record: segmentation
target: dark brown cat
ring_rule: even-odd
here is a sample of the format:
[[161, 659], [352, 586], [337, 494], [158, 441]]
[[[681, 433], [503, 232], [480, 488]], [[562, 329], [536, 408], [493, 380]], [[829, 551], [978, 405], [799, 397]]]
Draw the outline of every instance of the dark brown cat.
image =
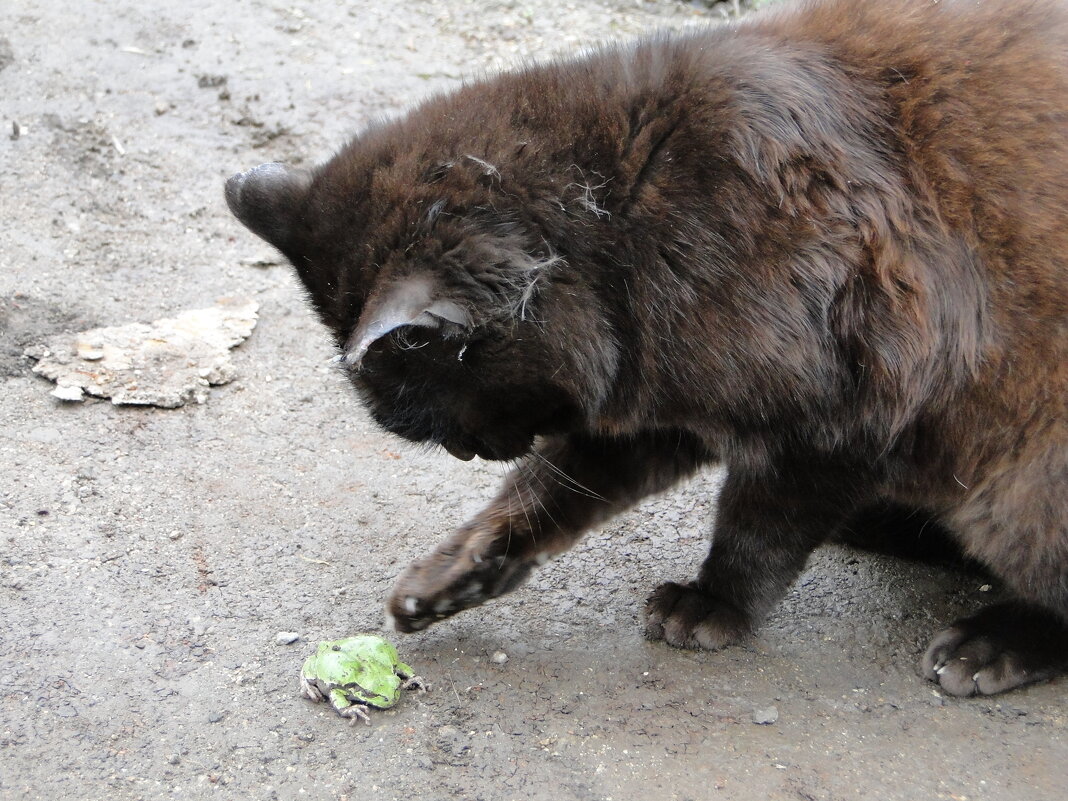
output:
[[994, 693], [1059, 673], [1068, 661], [1068, 20], [1055, 2], [826, 0], [697, 33], [649, 40], [482, 81], [422, 104], [402, 120], [368, 127], [327, 164], [308, 172], [268, 164], [230, 178], [225, 195], [237, 218], [291, 259], [321, 317], [336, 335], [348, 372], [377, 422], [408, 440], [440, 444], [458, 458], [520, 459], [496, 501], [400, 578], [388, 606], [398, 628], [408, 632], [513, 589], [540, 563], [569, 547], [586, 529], [711, 462], [728, 465], [711, 551], [694, 582], [661, 585], [647, 601], [647, 635], [684, 647], [717, 648], [744, 637], [781, 598], [814, 548], [875, 507], [903, 504], [940, 522], [965, 552], [998, 576], [1018, 600], [986, 608], [936, 636], [923, 662], [926, 675], [952, 694]]

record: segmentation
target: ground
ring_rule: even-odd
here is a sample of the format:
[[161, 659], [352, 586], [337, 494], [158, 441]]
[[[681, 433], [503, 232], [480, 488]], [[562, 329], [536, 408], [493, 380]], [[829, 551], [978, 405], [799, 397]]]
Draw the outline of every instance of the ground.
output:
[[[1062, 680], [992, 699], [945, 698], [917, 672], [925, 641], [936, 629], [997, 593], [982, 577], [831, 548], [822, 550], [752, 644], [715, 653], [686, 652], [641, 639], [639, 609], [657, 582], [691, 576], [704, 551], [719, 477], [714, 472], [607, 524], [511, 596], [394, 642], [433, 688], [356, 727], [298, 695], [299, 666], [318, 640], [384, 629], [383, 600], [399, 571], [470, 514], [493, 492], [502, 469], [405, 446], [374, 428], [329, 361], [333, 350], [286, 267], [229, 216], [221, 195], [228, 174], [272, 159], [309, 164], [324, 158], [371, 118], [398, 113], [422, 96], [503, 66], [646, 31], [716, 19], [704, 7], [674, 2], [502, 2], [498, 0], [325, 3], [6, 0], [0, 11], [0, 598], [0, 799], [274, 798], [637, 801], [648, 799], [1062, 799], [1068, 779], [1068, 717]], [[227, 295], [260, 302], [259, 326], [233, 354], [239, 379], [211, 391], [208, 402], [168, 410], [58, 401], [23, 353], [58, 333], [162, 318]]]

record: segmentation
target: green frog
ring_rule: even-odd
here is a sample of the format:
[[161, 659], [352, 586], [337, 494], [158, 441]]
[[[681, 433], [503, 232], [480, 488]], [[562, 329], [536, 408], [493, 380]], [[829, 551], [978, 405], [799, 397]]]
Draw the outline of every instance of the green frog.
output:
[[401, 662], [394, 646], [382, 637], [375, 635], [359, 635], [338, 640], [320, 642], [316, 652], [305, 661], [301, 675], [301, 694], [317, 702], [328, 700], [338, 713], [354, 722], [359, 718], [370, 724], [369, 708], [386, 709], [392, 707], [398, 702], [402, 689], [417, 689], [421, 692], [427, 691], [427, 684], [415, 674], [411, 667]]

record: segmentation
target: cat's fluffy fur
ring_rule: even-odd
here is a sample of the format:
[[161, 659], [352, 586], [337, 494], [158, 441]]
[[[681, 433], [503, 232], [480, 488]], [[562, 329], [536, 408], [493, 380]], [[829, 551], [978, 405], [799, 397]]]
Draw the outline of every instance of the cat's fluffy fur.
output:
[[777, 10], [730, 26], [649, 40], [481, 81], [424, 103], [402, 119], [369, 127], [326, 164], [308, 173], [268, 164], [230, 179], [226, 196], [237, 217], [290, 258], [323, 320], [335, 332], [352, 378], [378, 422], [408, 439], [441, 444], [458, 456], [523, 460], [489, 507], [401, 577], [389, 606], [399, 629], [412, 630], [512, 589], [537, 565], [612, 514], [714, 460], [729, 467], [709, 555], [694, 582], [658, 587], [647, 604], [647, 634], [680, 646], [716, 648], [742, 638], [782, 596], [815, 547], [873, 508], [888, 503], [920, 511], [945, 527], [963, 551], [998, 576], [1016, 600], [988, 608], [937, 635], [925, 658], [925, 673], [952, 694], [993, 693], [1055, 674], [1068, 660], [1068, 23], [1057, 2], [1032, 1], [828, 0]]

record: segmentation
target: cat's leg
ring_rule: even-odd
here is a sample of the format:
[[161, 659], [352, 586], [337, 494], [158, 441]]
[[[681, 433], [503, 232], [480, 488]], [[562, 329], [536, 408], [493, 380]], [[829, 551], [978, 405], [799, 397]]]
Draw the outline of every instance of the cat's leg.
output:
[[1002, 582], [1015, 599], [979, 610], [979, 614], [957, 621], [933, 639], [923, 659], [923, 674], [951, 694], [961, 696], [994, 694], [1068, 672], [1068, 503], [1063, 488], [1068, 475], [1063, 448], [1050, 449], [1051, 458], [1037, 460], [1021, 469], [1005, 470], [990, 480], [984, 489], [954, 514], [951, 522], [968, 551]]
[[695, 581], [685, 584], [670, 582], [657, 587], [646, 603], [646, 635], [680, 647], [716, 649], [744, 639], [783, 596], [804, 566], [810, 552], [840, 526], [855, 506], [843, 490], [858, 483], [850, 477], [797, 469], [796, 475], [774, 474], [759, 478], [729, 475], [722, 491], [710, 551]]
[[410, 565], [398, 580], [386, 606], [396, 628], [401, 631], [413, 631], [517, 588], [534, 568], [571, 546], [585, 531], [651, 493], [665, 489], [712, 459], [703, 446], [687, 435], [664, 432], [617, 439], [570, 436], [548, 440], [507, 477], [500, 492], [489, 505], [428, 556]]

